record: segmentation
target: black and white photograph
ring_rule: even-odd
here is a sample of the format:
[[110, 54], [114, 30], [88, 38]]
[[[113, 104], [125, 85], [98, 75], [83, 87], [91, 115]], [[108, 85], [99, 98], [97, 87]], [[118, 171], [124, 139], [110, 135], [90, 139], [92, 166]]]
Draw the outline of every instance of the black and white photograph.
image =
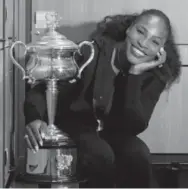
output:
[[188, 188], [188, 0], [24, 0], [0, 0], [0, 188], [155, 188]]

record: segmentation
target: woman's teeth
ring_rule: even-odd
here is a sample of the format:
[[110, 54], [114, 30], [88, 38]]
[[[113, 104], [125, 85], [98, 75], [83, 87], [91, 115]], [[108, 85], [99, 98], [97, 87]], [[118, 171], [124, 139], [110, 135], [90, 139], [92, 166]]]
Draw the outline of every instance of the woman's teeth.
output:
[[145, 56], [145, 54], [141, 51], [138, 49], [134, 47], [132, 47], [134, 52], [135, 52], [136, 55], [141, 56]]

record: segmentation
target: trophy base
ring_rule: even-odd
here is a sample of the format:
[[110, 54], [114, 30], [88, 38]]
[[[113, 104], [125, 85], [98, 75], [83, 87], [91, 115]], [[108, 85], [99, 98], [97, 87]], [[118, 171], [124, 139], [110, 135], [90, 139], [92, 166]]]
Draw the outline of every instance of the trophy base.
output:
[[76, 143], [75, 145], [74, 141], [69, 138], [67, 139], [62, 139], [57, 141], [55, 140], [47, 140], [43, 139], [43, 145], [38, 147], [40, 148], [38, 149], [49, 149], [62, 147], [65, 148], [76, 148]]
[[56, 177], [49, 176], [43, 175], [41, 174], [40, 176], [39, 174], [35, 175], [26, 173], [21, 173], [17, 176], [16, 180], [19, 181], [31, 183], [41, 184], [46, 183], [50, 183], [63, 184], [61, 183], [66, 184], [71, 184], [78, 183], [78, 181], [76, 177], [77, 176], [65, 176], [60, 178]]
[[17, 183], [25, 183], [24, 186], [26, 185], [30, 187], [31, 187], [31, 185], [35, 187], [36, 188], [79, 188], [79, 186], [80, 182], [74, 176], [70, 177], [58, 178], [46, 176], [37, 176], [25, 173], [19, 173], [21, 174], [17, 175], [16, 180]]
[[68, 134], [59, 129], [54, 125], [52, 124], [53, 125], [49, 125], [46, 133], [42, 133], [41, 135], [43, 140], [43, 146], [39, 148], [51, 148], [58, 147], [62, 146], [65, 147], [67, 146], [68, 148], [73, 147], [75, 147], [76, 146], [72, 139], [70, 138]]
[[76, 145], [72, 139], [68, 135], [57, 128], [57, 127], [53, 126], [48, 128], [47, 132], [43, 136], [43, 145], [39, 146], [39, 150], [35, 153], [31, 150], [27, 149], [26, 161], [26, 165], [24, 173], [20, 174], [19, 178], [22, 182], [26, 182], [34, 184], [35, 183], [42, 186], [49, 185], [54, 188], [71, 187], [78, 188], [79, 181], [76, 179], [77, 173], [77, 149]]

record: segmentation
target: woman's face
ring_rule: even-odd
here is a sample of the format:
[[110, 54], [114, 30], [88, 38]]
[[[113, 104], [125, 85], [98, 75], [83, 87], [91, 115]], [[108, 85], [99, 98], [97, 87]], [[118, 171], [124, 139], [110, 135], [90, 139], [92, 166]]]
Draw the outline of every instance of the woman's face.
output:
[[167, 28], [165, 24], [164, 20], [157, 16], [147, 16], [145, 15], [138, 19], [135, 23], [135, 24], [130, 27], [127, 31], [127, 36], [125, 41], [126, 47], [126, 55], [129, 62], [133, 64], [137, 64], [151, 61], [155, 59], [157, 54], [164, 45], [166, 41], [167, 37]]

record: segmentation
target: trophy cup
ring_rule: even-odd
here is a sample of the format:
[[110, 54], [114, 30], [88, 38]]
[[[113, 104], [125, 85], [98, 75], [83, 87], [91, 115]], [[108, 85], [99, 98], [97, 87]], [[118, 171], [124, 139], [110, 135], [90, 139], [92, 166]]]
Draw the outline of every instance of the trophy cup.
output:
[[[59, 19], [57, 12], [46, 13], [47, 30], [42, 37], [33, 44], [33, 43], [26, 45], [20, 41], [13, 43], [10, 49], [10, 57], [12, 61], [23, 73], [23, 79], [27, 79], [29, 84], [35, 84], [36, 82], [45, 81], [46, 83], [46, 95], [48, 119], [48, 124], [47, 133], [42, 133], [43, 142], [43, 146], [40, 146], [39, 151], [35, 155], [27, 148], [26, 172], [22, 175], [27, 182], [44, 183], [65, 183], [76, 182], [76, 171], [77, 151], [76, 146], [69, 136], [61, 130], [58, 129], [56, 125], [54, 125], [54, 120], [56, 112], [56, 103], [58, 96], [58, 90], [57, 81], [60, 80], [73, 82], [76, 77], [81, 77], [81, 74], [84, 69], [92, 60], [94, 56], [94, 48], [92, 43], [88, 41], [84, 41], [77, 45], [55, 30], [58, 25]], [[29, 55], [29, 60], [25, 69], [13, 58], [13, 50], [16, 45], [22, 45], [25, 49], [25, 54]], [[88, 45], [91, 51], [90, 56], [86, 62], [79, 68], [74, 58], [75, 53], [79, 53], [83, 45]], [[31, 161], [36, 162], [32, 165]]]

